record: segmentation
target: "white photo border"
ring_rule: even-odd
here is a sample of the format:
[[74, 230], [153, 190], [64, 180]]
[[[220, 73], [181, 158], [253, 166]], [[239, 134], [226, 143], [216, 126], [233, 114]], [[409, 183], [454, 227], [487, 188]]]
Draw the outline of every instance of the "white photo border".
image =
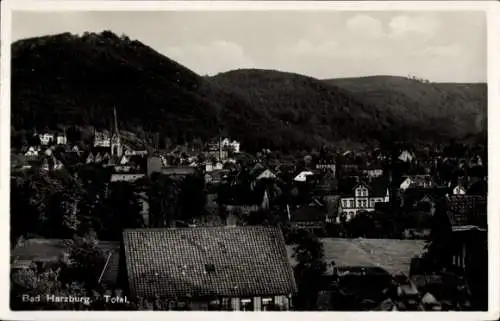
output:
[[[4, 258], [0, 272], [0, 318], [7, 320], [79, 320], [83, 319], [102, 320], [116, 319], [125, 320], [196, 320], [200, 319], [218, 321], [223, 317], [241, 320], [273, 320], [280, 319], [289, 321], [306, 319], [323, 320], [384, 320], [419, 320], [423, 318], [430, 320], [498, 320], [500, 316], [499, 275], [499, 230], [500, 198], [496, 198], [500, 190], [499, 155], [500, 119], [500, 2], [494, 1], [115, 1], [41, 1], [5, 0], [1, 3], [1, 68], [0, 149], [0, 186], [2, 215], [0, 218], [1, 234], [0, 250]], [[141, 312], [137, 311], [117, 312], [68, 312], [58, 311], [14, 312], [10, 310], [9, 296], [10, 274], [9, 204], [10, 200], [10, 57], [12, 18], [12, 11], [91, 11], [240, 11], [244, 10], [261, 11], [328, 11], [403, 11], [484, 11], [487, 15], [487, 35], [488, 57], [487, 61], [488, 111], [488, 177], [488, 236], [489, 264], [488, 268], [489, 292], [489, 312], [285, 312]]]

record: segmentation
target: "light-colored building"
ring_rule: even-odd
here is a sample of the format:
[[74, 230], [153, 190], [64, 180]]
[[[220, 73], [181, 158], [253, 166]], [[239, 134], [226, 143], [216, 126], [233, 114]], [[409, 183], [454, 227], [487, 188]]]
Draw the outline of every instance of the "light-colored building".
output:
[[453, 189], [453, 195], [465, 195], [467, 192], [466, 188], [461, 184], [457, 184]]
[[342, 196], [339, 203], [339, 213], [342, 213], [346, 215], [347, 220], [351, 219], [361, 211], [372, 212], [375, 210], [375, 204], [380, 203], [388, 203], [390, 200], [388, 185], [381, 182], [374, 182], [370, 185], [362, 182], [355, 185], [351, 193]]
[[98, 147], [109, 148], [111, 147], [111, 139], [108, 132], [106, 131], [101, 132], [97, 131], [94, 131], [94, 147]]
[[57, 135], [56, 138], [56, 144], [61, 145], [63, 145], [67, 144], [67, 139], [66, 135], [62, 134], [63, 135]]
[[38, 136], [40, 140], [41, 145], [48, 145], [53, 142], [54, 142], [54, 135], [50, 133], [42, 133], [44, 134], [39, 134]]
[[232, 151], [235, 153], [239, 153], [240, 151], [240, 144], [238, 141], [234, 140], [232, 141], [228, 138], [224, 138], [221, 143], [222, 144], [222, 148], [231, 150]]
[[415, 155], [407, 150], [403, 150], [405, 151], [402, 151], [399, 157], [398, 156], [399, 160], [400, 160], [404, 162], [410, 162], [414, 160], [415, 159]]
[[295, 176], [294, 181], [299, 182], [306, 182], [308, 177], [311, 176], [312, 176], [315, 174], [311, 171], [303, 171], [301, 172]]
[[25, 156], [27, 160], [34, 160], [38, 158], [39, 157], [39, 153], [37, 149], [34, 147], [29, 147], [25, 154], [23, 155]]
[[409, 188], [432, 188], [436, 186], [436, 185], [431, 176], [429, 175], [415, 175], [411, 176], [407, 176], [403, 177], [404, 179], [400, 184], [399, 188], [403, 191], [407, 190]]

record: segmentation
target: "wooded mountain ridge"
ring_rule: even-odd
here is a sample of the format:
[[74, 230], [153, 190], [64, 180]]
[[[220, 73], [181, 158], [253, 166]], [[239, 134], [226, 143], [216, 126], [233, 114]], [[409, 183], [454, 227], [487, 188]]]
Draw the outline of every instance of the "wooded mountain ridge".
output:
[[301, 75], [270, 70], [244, 69], [222, 73], [212, 77], [203, 77], [138, 41], [105, 31], [80, 35], [67, 33], [20, 40], [12, 44], [12, 125], [15, 129], [50, 128], [63, 125], [110, 127], [113, 107], [117, 109], [120, 127], [132, 131], [155, 132], [176, 142], [182, 142], [196, 138], [206, 140], [216, 135], [221, 129], [233, 138], [241, 141], [245, 150], [254, 151], [263, 148], [286, 150], [311, 149], [326, 145], [373, 144], [394, 138], [413, 141], [433, 142], [486, 132], [486, 84], [450, 84], [428, 83], [401, 77], [372, 77], [345, 79], [321, 80]]

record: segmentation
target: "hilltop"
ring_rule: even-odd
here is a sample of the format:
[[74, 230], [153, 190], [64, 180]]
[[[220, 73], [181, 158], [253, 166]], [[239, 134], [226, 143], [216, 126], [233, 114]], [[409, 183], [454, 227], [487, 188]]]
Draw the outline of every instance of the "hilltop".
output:
[[[181, 142], [195, 138], [207, 139], [215, 135], [221, 129], [242, 142], [246, 150], [253, 151], [265, 147], [285, 150], [308, 149], [326, 144], [353, 143], [371, 144], [382, 138], [395, 137], [409, 139], [430, 139], [458, 137], [474, 129], [464, 120], [471, 115], [482, 115], [474, 111], [485, 103], [480, 91], [472, 90], [474, 99], [468, 104], [470, 87], [450, 84], [441, 85], [448, 94], [447, 107], [433, 114], [431, 107], [435, 100], [418, 101], [426, 95], [412, 96], [400, 89], [394, 94], [394, 89], [372, 85], [373, 90], [365, 94], [364, 79], [357, 85], [355, 79], [326, 81], [295, 74], [266, 70], [237, 70], [210, 77], [203, 77], [140, 42], [106, 31], [101, 33], [86, 33], [79, 37], [68, 33], [21, 40], [12, 44], [12, 125], [17, 129], [56, 127], [60, 124], [109, 128], [113, 106], [117, 109], [121, 128], [135, 132], [159, 132], [161, 138], [169, 137], [173, 142]], [[416, 91], [420, 84], [416, 83], [404, 88], [409, 92]], [[387, 104], [394, 95], [398, 97], [395, 103]], [[452, 130], [444, 130], [451, 125]]]

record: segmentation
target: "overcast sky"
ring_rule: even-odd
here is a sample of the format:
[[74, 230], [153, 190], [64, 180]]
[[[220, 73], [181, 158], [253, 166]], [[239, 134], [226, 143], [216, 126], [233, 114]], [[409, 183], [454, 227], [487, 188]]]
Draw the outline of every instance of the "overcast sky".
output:
[[393, 11], [367, 12], [340, 11], [307, 12], [290, 11], [230, 12], [103, 12], [13, 12], [12, 40], [24, 38], [65, 32], [80, 33], [87, 31], [99, 32], [105, 30], [127, 35], [142, 42], [200, 74], [213, 74], [239, 68], [256, 68], [273, 69], [299, 73], [319, 78], [332, 78], [377, 75], [413, 75], [440, 82], [486, 82], [486, 15], [482, 12], [397, 12]]

